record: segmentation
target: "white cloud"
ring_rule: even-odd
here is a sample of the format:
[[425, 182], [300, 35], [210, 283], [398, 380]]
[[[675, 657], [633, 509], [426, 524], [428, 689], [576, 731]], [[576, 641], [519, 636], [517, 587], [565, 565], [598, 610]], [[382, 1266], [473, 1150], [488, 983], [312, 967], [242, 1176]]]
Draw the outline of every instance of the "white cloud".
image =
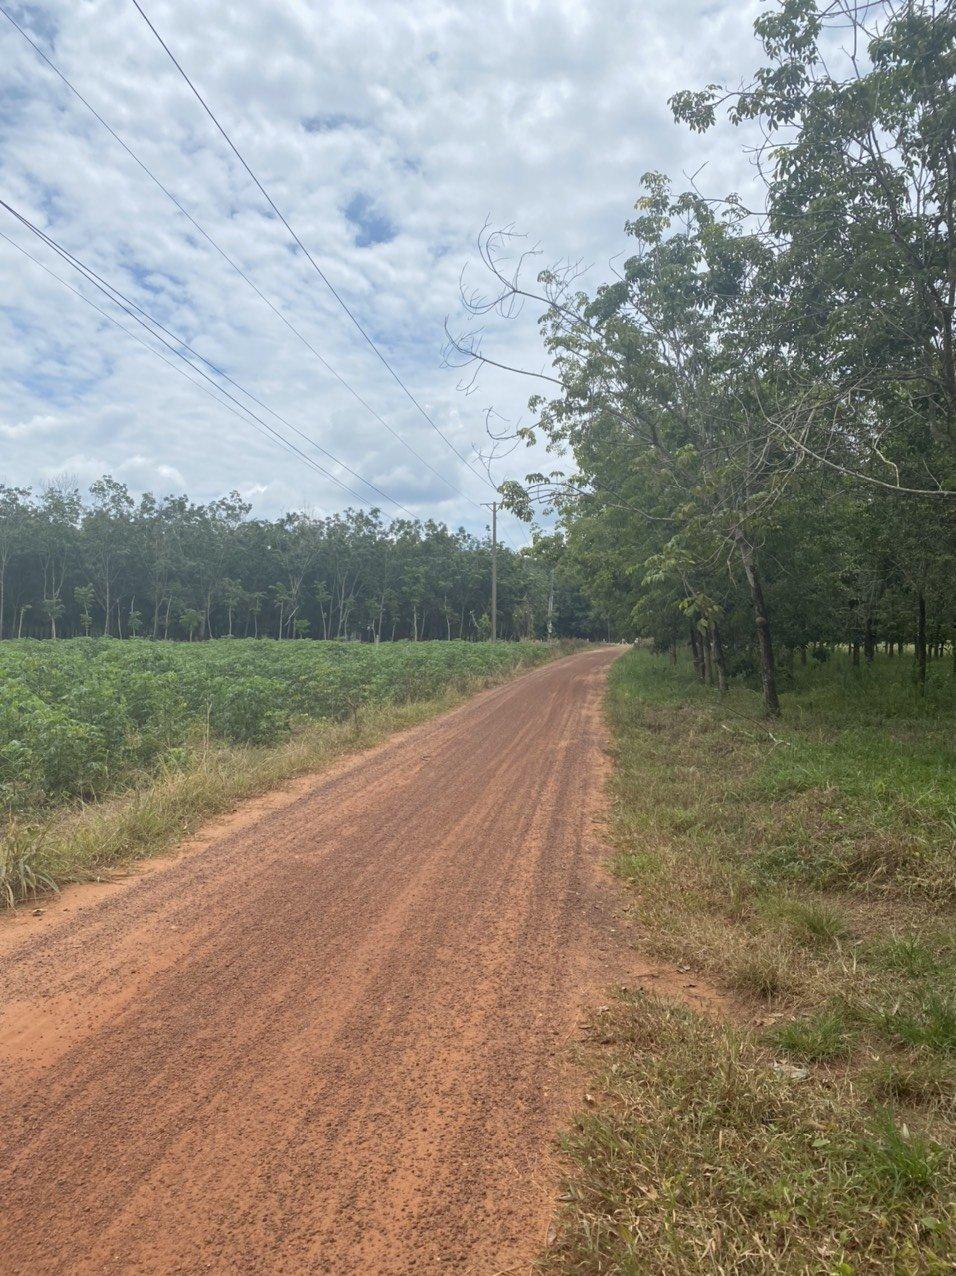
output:
[[[548, 258], [595, 262], [595, 281], [624, 244], [622, 230], [645, 170], [662, 167], [677, 179], [706, 162], [704, 182], [718, 193], [750, 182], [738, 135], [727, 129], [699, 138], [672, 123], [665, 100], [676, 89], [745, 75], [758, 56], [749, 30], [758, 5], [747, 0], [648, 0], [630, 7], [613, 0], [492, 0], [479, 10], [451, 0], [333, 0], [325, 5], [208, 0], [201, 12], [179, 0], [149, 0], [147, 10], [319, 262], [414, 392], [465, 456], [486, 443], [483, 411], [489, 404], [511, 421], [524, 413], [530, 383], [500, 375], [485, 376], [470, 398], [457, 391], [458, 374], [440, 366], [443, 316], [456, 310], [459, 271], [474, 260], [474, 238], [487, 216], [527, 232]], [[400, 391], [288, 239], [127, 0], [46, 0], [14, 7], [47, 53], [198, 220], [372, 407], [474, 505], [449, 489], [360, 406], [232, 271], [5, 22], [0, 21], [0, 179], [6, 198], [298, 428], [416, 512], [478, 528], [491, 493], [446, 447]], [[355, 500], [224, 410], [0, 240], [0, 478], [23, 484], [69, 470], [84, 482], [109, 469], [137, 488], [182, 489], [203, 500], [237, 487], [265, 514], [296, 505], [331, 511]], [[488, 335], [492, 347], [529, 366], [542, 365], [534, 313]], [[2, 212], [0, 230], [93, 298], [97, 295]], [[522, 474], [541, 460], [518, 451], [496, 472]], [[298, 438], [294, 441], [326, 468], [337, 468]]]

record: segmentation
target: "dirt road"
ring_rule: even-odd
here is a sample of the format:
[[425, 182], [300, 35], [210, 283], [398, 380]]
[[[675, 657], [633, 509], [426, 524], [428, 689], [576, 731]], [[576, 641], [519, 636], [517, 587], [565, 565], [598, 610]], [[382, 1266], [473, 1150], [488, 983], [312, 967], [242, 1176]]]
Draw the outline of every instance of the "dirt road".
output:
[[580, 1083], [565, 1061], [582, 1010], [611, 972], [607, 915], [612, 892], [602, 878], [594, 824], [604, 766], [600, 698], [613, 651], [599, 649], [546, 666], [311, 780], [279, 808], [238, 821], [211, 845], [105, 891], [92, 902], [69, 897], [40, 920], [0, 925], [0, 1272], [172, 1272], [485, 1273], [522, 1268], [544, 1239], [555, 1184], [551, 1142]]

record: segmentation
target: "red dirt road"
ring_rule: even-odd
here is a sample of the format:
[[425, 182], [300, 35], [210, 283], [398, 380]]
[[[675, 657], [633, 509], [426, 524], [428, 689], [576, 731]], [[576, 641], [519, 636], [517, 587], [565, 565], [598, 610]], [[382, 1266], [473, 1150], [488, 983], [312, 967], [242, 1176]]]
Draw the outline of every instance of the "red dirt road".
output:
[[608, 918], [613, 894], [600, 875], [601, 849], [593, 827], [605, 765], [600, 704], [607, 668], [618, 652], [604, 649], [570, 657], [475, 698], [457, 710], [312, 778], [281, 806], [238, 822], [204, 848], [100, 893], [92, 902], [67, 898], [38, 923], [0, 925], [0, 1271], [7, 1273], [173, 1272], [484, 1273], [523, 1269], [543, 1242], [554, 1192], [553, 1139], [580, 1084], [565, 1060], [583, 1009], [614, 972]]

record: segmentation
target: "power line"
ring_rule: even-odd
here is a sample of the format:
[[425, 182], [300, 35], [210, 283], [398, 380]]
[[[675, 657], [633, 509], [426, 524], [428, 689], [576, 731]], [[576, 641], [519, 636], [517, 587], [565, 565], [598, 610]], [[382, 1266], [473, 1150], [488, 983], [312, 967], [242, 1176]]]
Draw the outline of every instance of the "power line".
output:
[[388, 360], [347, 303], [323, 271], [234, 143], [229, 135], [143, 9], [138, 0], [131, 1], [216, 128], [253, 182], [334, 298], [379, 360], [425, 420], [466, 467], [478, 478], [497, 492], [495, 484], [485, 475], [473, 467], [445, 434], [418, 400]]
[[[163, 332], [169, 332], [143, 310], [141, 319], [134, 303], [125, 304], [121, 294], [105, 281], [100, 281], [98, 276], [59, 244], [0, 198], [0, 204], [26, 228], [55, 252], [116, 306], [120, 308], [171, 352], [179, 360], [209, 383], [219, 394], [214, 394], [186, 374], [176, 365], [80, 292], [72, 287], [7, 236], [1, 236], [47, 273], [163, 361], [186, 377], [189, 381], [243, 420], [257, 428], [260, 433], [264, 431], [316, 471], [329, 479], [363, 504], [369, 504], [369, 499], [356, 492], [335, 475], [328, 471], [216, 382], [212, 377], [185, 357], [173, 342], [194, 353], [188, 345], [173, 334], [171, 342], [149, 325], [153, 324]], [[385, 498], [414, 518], [411, 512], [390, 497]], [[219, 395], [225, 396], [226, 402]]]
[[[384, 499], [413, 518], [415, 514], [382, 489], [346, 464], [247, 389], [126, 295], [41, 230], [5, 201], [0, 198], [0, 205], [20, 221], [25, 227], [44, 241], [66, 261], [84, 274], [87, 279], [107, 295], [111, 300], [136, 318], [135, 311], [163, 333], [260, 407], [317, 450]], [[245, 411], [249, 411], [245, 404], [241, 405]], [[206, 375], [197, 368], [201, 375]]]
[[[160, 360], [198, 389], [245, 423], [250, 425], [265, 437], [270, 436], [256, 426], [255, 422], [230, 405], [209, 389], [188, 375], [181, 366], [165, 356], [146, 341], [121, 323], [113, 316], [53, 271], [21, 245], [0, 230], [0, 238], [28, 259], [46, 274]], [[313, 468], [353, 495], [348, 487], [274, 431], [275, 436], [291, 453], [299, 455]]]
[[28, 43], [37, 55], [88, 110], [100, 124], [220, 256], [242, 279], [327, 370], [364, 409], [424, 466], [454, 493], [478, 508], [480, 503], [474, 501], [452, 483], [423, 456], [386, 420], [368, 402], [334, 367], [199, 222], [76, 87], [1, 3], [0, 12]]
[[74, 267], [81, 270], [91, 282], [105, 290], [112, 300], [130, 313], [134, 310], [173, 341], [252, 401], [317, 450], [384, 499], [413, 518], [414, 514], [389, 494], [343, 462], [326, 448], [256, 396], [177, 334], [173, 332], [119, 289], [59, 244], [0, 198], [0, 205], [15, 216], [29, 230], [41, 237]]

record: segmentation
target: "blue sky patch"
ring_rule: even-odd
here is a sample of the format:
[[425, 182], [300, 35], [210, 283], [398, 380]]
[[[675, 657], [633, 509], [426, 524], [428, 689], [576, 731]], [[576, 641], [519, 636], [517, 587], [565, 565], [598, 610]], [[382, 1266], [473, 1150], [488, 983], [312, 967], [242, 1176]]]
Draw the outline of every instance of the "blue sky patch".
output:
[[362, 192], [357, 192], [349, 201], [344, 210], [345, 216], [354, 228], [354, 239], [357, 247], [367, 247], [389, 242], [396, 237], [397, 229], [385, 213], [377, 208], [371, 198]]

